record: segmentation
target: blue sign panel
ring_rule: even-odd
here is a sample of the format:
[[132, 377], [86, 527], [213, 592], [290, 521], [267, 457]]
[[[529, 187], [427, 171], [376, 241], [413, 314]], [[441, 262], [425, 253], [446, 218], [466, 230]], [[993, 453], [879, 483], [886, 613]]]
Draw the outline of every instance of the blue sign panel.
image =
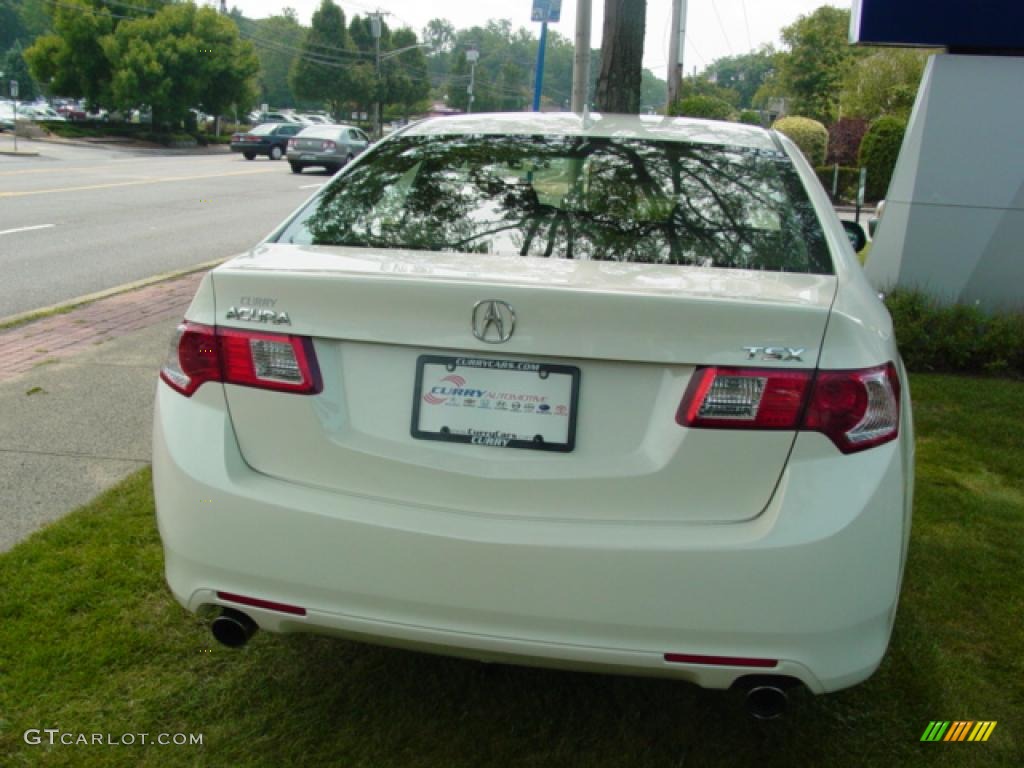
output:
[[531, 20], [535, 22], [544, 22], [555, 23], [560, 20], [561, 4], [562, 0], [533, 0], [531, 16]]
[[953, 52], [1024, 52], [1024, 0], [901, 0], [853, 0], [850, 36], [851, 41], [866, 44], [947, 47]]

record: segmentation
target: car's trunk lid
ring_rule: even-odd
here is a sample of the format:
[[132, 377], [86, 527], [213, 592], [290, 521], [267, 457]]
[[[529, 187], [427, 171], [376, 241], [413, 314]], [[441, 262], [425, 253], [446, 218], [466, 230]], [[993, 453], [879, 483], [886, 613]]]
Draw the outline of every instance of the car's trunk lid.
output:
[[[673, 418], [694, 368], [700, 365], [749, 365], [750, 347], [780, 346], [803, 351], [798, 361], [756, 364], [811, 368], [815, 364], [836, 284], [834, 276], [426, 252], [266, 245], [217, 269], [213, 277], [219, 324], [312, 336], [325, 386], [320, 396], [304, 397], [227, 385], [228, 404], [243, 455], [255, 470], [292, 481], [410, 504], [473, 513], [591, 521], [724, 522], [753, 518], [766, 506], [785, 464], [794, 433], [683, 429]], [[416, 386], [424, 356], [567, 366], [579, 370], [575, 444], [566, 453], [418, 439], [412, 411], [427, 391]], [[492, 300], [505, 302], [515, 313], [515, 329], [505, 343], [486, 343], [473, 336], [473, 307]], [[508, 376], [506, 389], [522, 389], [524, 379]], [[472, 397], [470, 407], [483, 407], [480, 397]], [[243, 307], [272, 313], [237, 312]]]

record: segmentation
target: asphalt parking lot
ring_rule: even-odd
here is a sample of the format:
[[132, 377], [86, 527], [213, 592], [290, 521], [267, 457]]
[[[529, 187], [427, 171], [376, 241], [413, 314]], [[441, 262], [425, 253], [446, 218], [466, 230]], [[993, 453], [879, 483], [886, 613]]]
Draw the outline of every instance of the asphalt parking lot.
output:
[[[315, 171], [293, 176], [286, 163], [259, 158], [251, 162], [221, 148], [204, 154], [19, 140], [19, 149], [39, 152], [36, 157], [0, 157], [0, 318], [58, 303], [165, 272], [183, 269], [241, 252], [255, 243], [329, 178]], [[1, 147], [9, 150], [10, 136], [0, 136]]]

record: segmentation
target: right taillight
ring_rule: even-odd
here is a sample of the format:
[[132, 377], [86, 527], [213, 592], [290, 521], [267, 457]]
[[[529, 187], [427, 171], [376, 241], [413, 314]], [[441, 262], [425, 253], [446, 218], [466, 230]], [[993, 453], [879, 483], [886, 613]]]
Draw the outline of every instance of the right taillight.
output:
[[216, 381], [250, 387], [300, 394], [316, 394], [322, 391], [322, 382], [311, 339], [307, 337], [214, 327], [186, 321], [178, 326], [160, 376], [167, 384], [188, 398], [206, 381]]
[[891, 362], [885, 365], [867, 369], [846, 371], [818, 371], [803, 422], [802, 428], [821, 432], [828, 436], [843, 453], [852, 453], [893, 440], [898, 436], [900, 388], [896, 367]]
[[695, 372], [677, 412], [676, 423], [691, 428], [749, 430], [795, 430], [818, 431], [828, 436], [842, 453], [852, 453], [890, 441], [898, 436], [900, 387], [895, 366], [889, 363], [883, 366], [849, 371], [821, 371], [718, 367], [702, 367]]

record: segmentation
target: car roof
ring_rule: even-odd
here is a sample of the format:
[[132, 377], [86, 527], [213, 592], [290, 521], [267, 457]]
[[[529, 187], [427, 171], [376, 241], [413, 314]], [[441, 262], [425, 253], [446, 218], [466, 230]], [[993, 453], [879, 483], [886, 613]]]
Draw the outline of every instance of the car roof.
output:
[[309, 132], [324, 131], [338, 132], [344, 130], [353, 129], [356, 127], [348, 124], [337, 124], [329, 123], [327, 124], [311, 124], [304, 127], [302, 133], [305, 134]]
[[412, 125], [402, 134], [406, 136], [422, 136], [456, 134], [585, 136], [632, 138], [655, 140], [715, 144], [773, 151], [781, 151], [773, 133], [762, 128], [743, 124], [699, 119], [656, 115], [630, 115], [589, 113], [586, 117], [574, 113], [482, 113], [425, 119]]

